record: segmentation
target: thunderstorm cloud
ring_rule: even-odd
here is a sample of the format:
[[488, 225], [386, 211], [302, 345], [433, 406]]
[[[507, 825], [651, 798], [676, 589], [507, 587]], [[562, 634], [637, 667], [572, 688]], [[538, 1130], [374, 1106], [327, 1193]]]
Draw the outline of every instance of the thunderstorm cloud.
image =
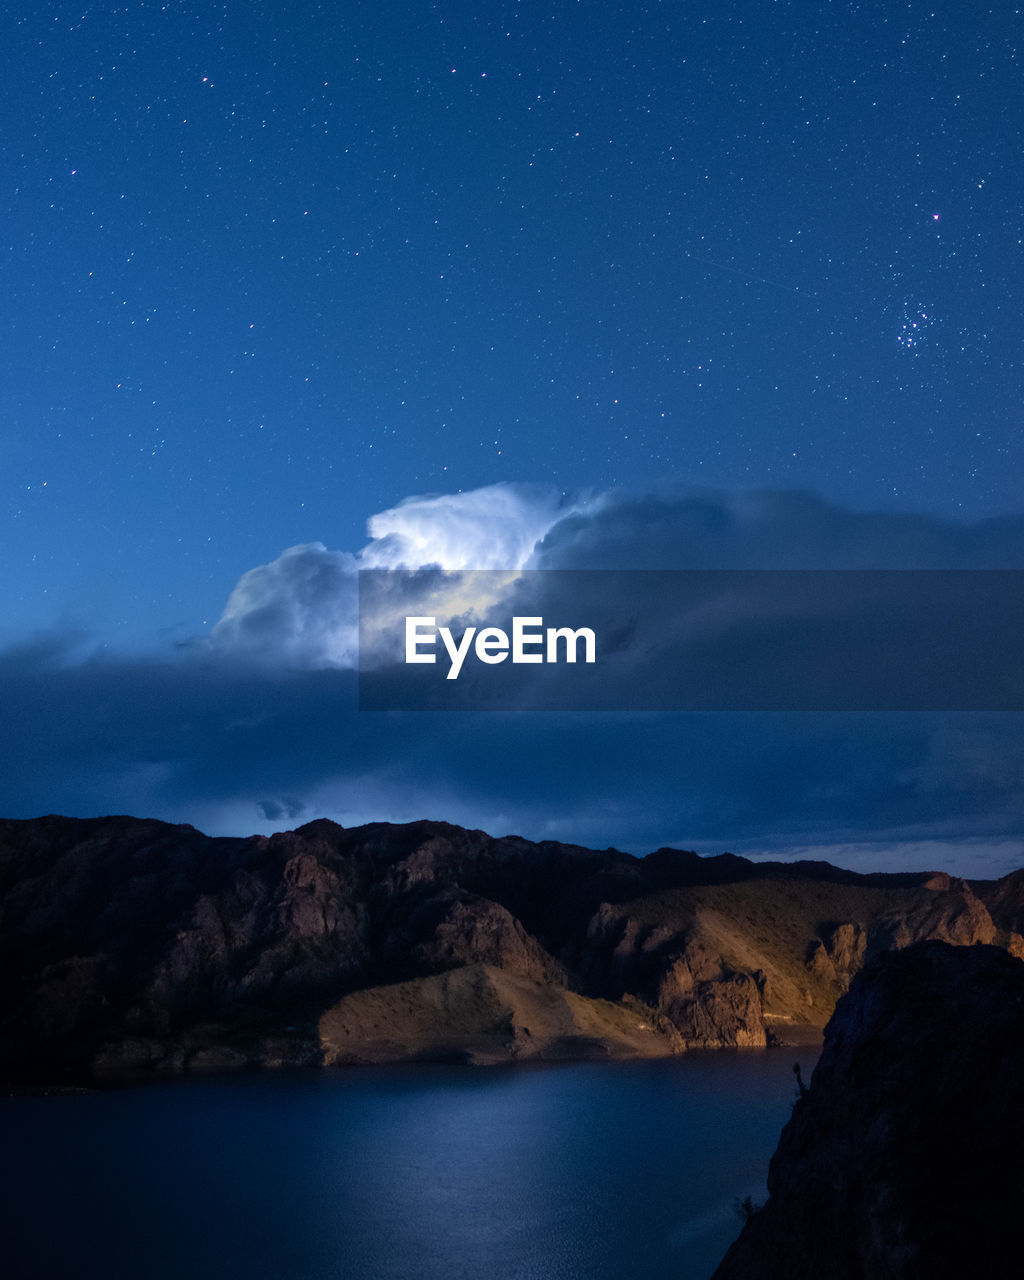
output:
[[950, 849], [984, 867], [980, 850], [1017, 848], [1024, 828], [1024, 736], [1018, 713], [957, 714], [615, 713], [360, 713], [356, 698], [356, 580], [359, 568], [505, 569], [510, 593], [527, 569], [848, 568], [974, 569], [1024, 567], [1024, 517], [960, 524], [924, 516], [850, 511], [808, 493], [782, 492], [564, 495], [541, 488], [503, 485], [461, 494], [410, 499], [372, 518], [365, 547], [335, 550], [311, 541], [247, 572], [226, 596], [225, 608], [212, 636], [179, 649], [131, 657], [47, 638], [25, 642], [0, 654], [0, 673], [18, 735], [0, 747], [0, 812], [16, 818], [57, 811], [81, 814], [135, 812], [231, 833], [268, 830], [321, 814], [345, 823], [430, 816], [490, 830], [642, 851], [668, 842], [706, 849], [845, 849], [852, 864], [881, 849], [895, 866], [903, 849], [926, 850], [936, 866]]

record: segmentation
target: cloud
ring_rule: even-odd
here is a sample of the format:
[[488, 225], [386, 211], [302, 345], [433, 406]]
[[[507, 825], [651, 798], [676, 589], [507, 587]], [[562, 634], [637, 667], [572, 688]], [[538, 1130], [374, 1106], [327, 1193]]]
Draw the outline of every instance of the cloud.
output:
[[[286, 549], [274, 562], [247, 571], [233, 590], [208, 642], [216, 652], [277, 667], [355, 667], [358, 655], [356, 578], [359, 569], [511, 570], [507, 578], [473, 579], [473, 596], [467, 596], [457, 580], [432, 584], [431, 613], [450, 617], [483, 612], [505, 599], [517, 598], [520, 613], [530, 602], [512, 592], [523, 569], [969, 569], [1024, 568], [1024, 517], [1002, 517], [969, 525], [905, 512], [856, 512], [811, 493], [767, 490], [728, 492], [691, 490], [643, 496], [609, 493], [568, 498], [543, 486], [500, 484], [458, 494], [412, 498], [368, 519], [369, 543], [354, 554], [313, 543]], [[415, 602], [392, 601], [394, 616], [416, 611]], [[409, 580], [410, 590], [422, 591], [425, 579]], [[617, 600], [606, 600], [604, 610], [619, 608]]]
[[264, 660], [280, 666], [351, 667], [357, 660], [356, 599], [356, 557], [346, 552], [329, 550], [320, 542], [290, 547], [271, 563], [246, 571], [230, 595], [223, 613], [210, 635], [210, 644], [215, 650], [251, 660]]
[[[776, 850], [790, 846], [896, 847], [910, 840], [1000, 846], [1024, 833], [1024, 717], [1017, 715], [886, 714], [360, 713], [351, 658], [354, 573], [361, 564], [464, 563], [485, 551], [505, 567], [774, 566], [773, 556], [789, 567], [1014, 567], [1024, 564], [1024, 519], [974, 525], [845, 510], [806, 494], [607, 495], [582, 503], [503, 486], [447, 499], [419, 499], [373, 520], [369, 546], [353, 553], [308, 543], [245, 575], [231, 594], [214, 643], [146, 657], [82, 656], [79, 637], [70, 648], [45, 637], [0, 654], [6, 728], [0, 739], [0, 813], [17, 818], [53, 811], [88, 814], [128, 812], [186, 822], [226, 835], [268, 830], [322, 813], [344, 823], [436, 817], [493, 831], [644, 851], [663, 843]], [[487, 544], [489, 509], [506, 512], [504, 531]], [[972, 853], [971, 874], [985, 872]]]
[[[356, 554], [331, 549], [318, 541], [286, 549], [275, 561], [247, 571], [234, 588], [208, 642], [215, 652], [254, 662], [287, 667], [354, 667], [357, 660], [357, 574], [359, 569], [421, 569], [435, 565], [445, 569], [520, 570], [529, 561], [539, 541], [565, 511], [561, 495], [545, 486], [499, 484], [463, 493], [411, 498], [368, 519], [369, 543]], [[451, 602], [449, 612], [463, 607]]]
[[553, 489], [543, 486], [498, 484], [475, 490], [448, 495], [409, 498], [396, 507], [371, 517], [367, 526], [372, 540], [359, 555], [360, 568], [413, 569], [434, 565], [451, 570], [517, 570], [527, 565], [538, 542], [565, 513], [563, 498]]
[[582, 509], [568, 511], [546, 534], [532, 562], [536, 568], [583, 569], [964, 569], [1024, 568], [1024, 516], [1008, 516], [967, 524], [921, 514], [879, 511], [857, 512], [810, 492], [781, 490], [683, 491], [637, 496], [609, 493]]
[[278, 823], [282, 818], [294, 822], [302, 816], [307, 807], [303, 801], [292, 798], [287, 798], [280, 801], [274, 800], [264, 800], [257, 802], [257, 809], [265, 820], [272, 823]]
[[218, 834], [269, 832], [321, 814], [349, 825], [376, 820], [443, 819], [493, 832], [645, 851], [668, 842], [711, 849], [918, 840], [1011, 839], [1024, 831], [1024, 716], [1003, 714], [986, 717], [922, 715], [434, 713], [378, 714], [357, 711], [352, 672], [332, 670], [276, 672], [189, 654], [178, 660], [96, 659], [59, 665], [52, 653], [0, 655], [0, 681], [9, 692], [6, 713], [20, 728], [0, 740], [0, 813], [17, 818], [55, 811], [86, 815], [120, 811], [189, 823]]

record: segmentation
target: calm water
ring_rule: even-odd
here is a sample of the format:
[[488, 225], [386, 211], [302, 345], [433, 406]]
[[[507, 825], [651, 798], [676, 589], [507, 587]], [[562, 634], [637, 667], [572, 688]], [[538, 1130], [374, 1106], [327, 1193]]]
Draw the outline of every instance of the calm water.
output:
[[793, 1060], [799, 1057], [808, 1075], [813, 1056], [807, 1049], [696, 1054], [666, 1062], [484, 1070], [450, 1066], [191, 1081], [93, 1096], [13, 1099], [0, 1102], [0, 1139], [9, 1188], [0, 1199], [3, 1269], [8, 1280], [100, 1277], [109, 1280], [486, 1280], [705, 1280], [741, 1225], [732, 1205], [746, 1194], [762, 1199], [767, 1163], [794, 1097]]

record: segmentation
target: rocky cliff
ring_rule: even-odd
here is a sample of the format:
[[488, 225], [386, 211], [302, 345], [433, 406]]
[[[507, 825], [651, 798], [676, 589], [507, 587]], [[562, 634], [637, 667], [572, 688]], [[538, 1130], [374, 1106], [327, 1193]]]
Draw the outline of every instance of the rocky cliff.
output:
[[727, 854], [711, 859], [667, 848], [641, 859], [619, 852], [490, 836], [435, 822], [343, 828], [324, 819], [268, 838], [215, 839], [188, 827], [122, 817], [88, 820], [49, 817], [0, 823], [0, 1073], [7, 1079], [43, 1080], [261, 1065], [429, 1057], [484, 1061], [531, 1057], [674, 1053], [692, 1046], [763, 1045], [822, 1027], [865, 959], [923, 938], [1021, 946], [1014, 885], [985, 888], [1002, 905], [1000, 925], [968, 883], [941, 875], [860, 876], [821, 864], [756, 864]]
[[820, 1060], [781, 1137], [771, 1165], [768, 1203], [752, 1215], [713, 1280], [963, 1280], [967, 1276], [1006, 1280], [1020, 1275], [1019, 1212], [1024, 1176], [1024, 963], [993, 946], [957, 948], [936, 941], [877, 956], [856, 978], [829, 1023]]

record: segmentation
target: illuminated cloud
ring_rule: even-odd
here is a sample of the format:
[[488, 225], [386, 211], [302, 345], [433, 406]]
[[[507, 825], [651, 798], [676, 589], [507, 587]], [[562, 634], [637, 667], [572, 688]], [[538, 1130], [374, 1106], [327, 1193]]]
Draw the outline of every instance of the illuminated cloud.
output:
[[356, 557], [348, 553], [330, 550], [318, 542], [288, 548], [275, 561], [246, 571], [234, 589], [209, 639], [214, 650], [286, 667], [342, 667], [354, 665], [356, 657]]
[[[249, 570], [235, 587], [209, 641], [215, 651], [261, 664], [289, 668], [351, 668], [357, 664], [357, 573], [361, 569], [507, 570], [509, 577], [475, 578], [468, 586], [457, 578], [419, 579], [414, 588], [430, 598], [395, 595], [392, 612], [482, 619], [488, 609], [508, 598], [523, 568], [564, 569], [959, 569], [1024, 567], [1024, 518], [1007, 516], [967, 526], [925, 515], [852, 511], [810, 493], [786, 491], [687, 491], [644, 496], [610, 493], [570, 500], [543, 486], [501, 484], [457, 494], [410, 498], [368, 520], [369, 544], [354, 554], [312, 543], [288, 549], [272, 563]], [[525, 602], [519, 612], [543, 612], [542, 605]], [[601, 603], [601, 614], [615, 611], [615, 600]]]
[[369, 518], [368, 531], [373, 541], [359, 554], [359, 568], [412, 569], [435, 565], [444, 569], [515, 570], [527, 566], [538, 542], [567, 511], [557, 491], [541, 486], [498, 484], [456, 494], [409, 498], [393, 508]]
[[[499, 484], [463, 493], [411, 498], [368, 519], [369, 543], [357, 554], [331, 550], [319, 541], [286, 549], [275, 561], [247, 571], [235, 587], [209, 640], [214, 650], [252, 661], [287, 667], [353, 667], [357, 659], [357, 573], [359, 569], [419, 569], [435, 566], [448, 570], [478, 569], [512, 571], [504, 586], [530, 561], [537, 544], [566, 511], [558, 492], [542, 486]], [[452, 583], [449, 598], [437, 597], [434, 607], [450, 616], [472, 607], [485, 608], [496, 598], [467, 600], [458, 596], [458, 583]]]

